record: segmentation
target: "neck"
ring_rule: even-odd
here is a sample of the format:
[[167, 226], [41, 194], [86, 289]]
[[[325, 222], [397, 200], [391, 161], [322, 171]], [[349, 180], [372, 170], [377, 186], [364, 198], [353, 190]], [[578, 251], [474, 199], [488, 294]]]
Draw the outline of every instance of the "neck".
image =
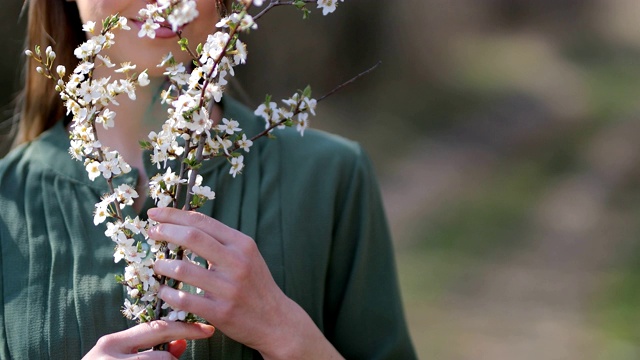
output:
[[107, 130], [101, 126], [97, 126], [97, 135], [103, 145], [112, 149], [116, 149], [131, 166], [142, 169], [142, 152], [138, 144], [139, 140], [146, 139], [149, 132], [153, 130], [158, 131], [161, 127], [166, 118], [167, 106], [160, 103], [160, 94], [164, 82], [164, 78], [153, 78], [148, 86], [136, 88], [136, 101], [131, 100], [124, 94], [117, 99], [119, 106], [110, 106], [111, 110], [116, 112], [115, 126]]
[[[100, 141], [104, 146], [118, 151], [125, 161], [133, 167], [138, 169], [140, 174], [140, 181], [145, 183], [148, 178], [143, 165], [142, 151], [139, 145], [139, 140], [147, 140], [150, 131], [160, 131], [167, 117], [168, 104], [161, 104], [161, 92], [166, 85], [164, 76], [150, 77], [150, 84], [145, 87], [136, 87], [136, 100], [131, 100], [124, 94], [117, 99], [119, 106], [110, 106], [111, 110], [116, 112], [115, 126], [107, 130], [101, 126], [97, 126], [97, 134]], [[214, 106], [210, 114], [215, 123], [219, 122], [222, 117], [222, 112], [220, 106]], [[113, 80], [118, 74], [93, 74], [98, 78], [110, 75]]]

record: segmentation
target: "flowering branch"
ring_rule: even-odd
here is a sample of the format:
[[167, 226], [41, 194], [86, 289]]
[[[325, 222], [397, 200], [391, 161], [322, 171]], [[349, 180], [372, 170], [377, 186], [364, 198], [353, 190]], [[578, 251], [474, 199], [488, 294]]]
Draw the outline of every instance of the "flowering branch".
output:
[[[160, 64], [171, 85], [161, 93], [162, 103], [168, 104], [167, 119], [159, 132], [150, 132], [147, 141], [141, 141], [142, 147], [153, 151], [150, 162], [167, 170], [149, 179], [149, 195], [159, 207], [178, 207], [183, 204], [185, 210], [196, 210], [216, 195], [208, 186], [202, 186], [202, 176], [198, 173], [203, 161], [222, 155], [230, 164], [229, 174], [235, 177], [244, 169], [244, 158], [240, 151], [248, 152], [258, 138], [270, 135], [274, 129], [295, 125], [302, 136], [308, 125], [309, 114], [315, 115], [315, 109], [318, 102], [373, 70], [377, 65], [342, 84], [318, 100], [311, 98], [311, 87], [307, 88], [282, 101], [283, 106], [279, 106], [268, 96], [254, 113], [265, 118], [265, 130], [248, 139], [236, 120], [223, 118], [217, 124], [210, 118], [211, 104], [221, 101], [228, 75], [234, 76], [234, 66], [245, 64], [247, 57], [246, 45], [239, 39], [239, 34], [257, 28], [256, 20], [275, 6], [293, 5], [307, 13], [306, 4], [316, 2], [325, 15], [335, 11], [337, 0], [298, 0], [290, 1], [272, 0], [255, 18], [248, 14], [251, 6], [262, 6], [263, 0], [237, 0], [230, 14], [220, 20], [216, 27], [221, 30], [209, 35], [205, 43], [192, 50], [180, 29], [198, 16], [195, 0], [159, 0], [147, 3], [139, 12], [142, 23], [138, 36], [155, 38], [155, 31], [168, 23], [179, 39], [178, 44], [193, 60], [194, 68], [187, 74], [187, 67], [168, 54]], [[135, 87], [149, 85], [147, 70], [134, 74], [135, 65], [124, 63], [114, 72], [123, 74], [124, 78], [112, 81], [108, 78], [94, 79], [94, 69], [98, 66], [115, 67], [108, 58], [99, 52], [114, 45], [114, 29], [129, 30], [126, 18], [115, 15], [103, 20], [101, 32], [95, 34], [95, 22], [88, 22], [82, 29], [92, 36], [73, 52], [80, 61], [65, 83], [66, 68], [59, 66], [53, 71], [55, 54], [49, 46], [43, 58], [39, 47], [26, 53], [42, 65], [37, 71], [54, 81], [68, 114], [73, 114], [70, 153], [74, 159], [83, 161], [91, 181], [102, 175], [107, 182], [108, 192], [95, 206], [94, 221], [96, 225], [109, 220], [105, 234], [115, 242], [114, 261], [126, 260], [124, 275], [118, 275], [116, 279], [126, 287], [128, 296], [122, 311], [127, 318], [144, 322], [156, 319], [195, 321], [195, 316], [178, 309], [170, 309], [157, 295], [160, 286], [172, 282], [171, 286], [179, 287], [181, 282], [155, 275], [153, 265], [157, 259], [175, 259], [195, 262], [195, 256], [190, 250], [150, 239], [146, 232], [153, 223], [123, 216], [122, 208], [133, 204], [138, 195], [129, 185], [113, 186], [113, 178], [132, 170], [119, 153], [102, 146], [97, 135], [97, 123], [106, 129], [114, 127], [115, 112], [110, 110], [109, 105], [117, 105], [116, 96], [124, 94], [135, 101]], [[180, 168], [176, 174], [167, 164], [168, 160], [179, 160]]]

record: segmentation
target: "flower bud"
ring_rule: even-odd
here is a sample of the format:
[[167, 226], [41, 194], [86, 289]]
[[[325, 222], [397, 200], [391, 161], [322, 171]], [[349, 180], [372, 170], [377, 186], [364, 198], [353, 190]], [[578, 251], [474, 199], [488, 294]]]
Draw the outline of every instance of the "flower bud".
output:
[[146, 72], [142, 72], [138, 77], [138, 84], [143, 87], [149, 85], [150, 81]]
[[31, 57], [34, 55], [32, 51], [30, 50], [26, 50], [25, 53], [26, 56]]
[[44, 69], [42, 67], [38, 66], [36, 69], [36, 70], [39, 74], [43, 74], [44, 73]]
[[66, 70], [65, 66], [61, 65], [58, 65], [56, 69], [57, 73], [60, 78], [64, 77]]

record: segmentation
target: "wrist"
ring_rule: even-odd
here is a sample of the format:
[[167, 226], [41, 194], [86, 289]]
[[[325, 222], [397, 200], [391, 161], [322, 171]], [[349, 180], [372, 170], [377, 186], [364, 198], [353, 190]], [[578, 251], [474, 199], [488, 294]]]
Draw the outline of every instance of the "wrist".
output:
[[308, 318], [315, 328], [315, 325], [301, 307], [291, 299], [285, 296], [286, 300], [281, 303], [280, 311], [277, 311], [277, 319], [273, 322], [271, 327], [268, 332], [267, 340], [262, 349], [257, 349], [265, 360], [273, 360], [301, 358], [305, 335], [300, 332], [308, 327], [306, 323]]
[[270, 336], [263, 349], [257, 349], [265, 360], [294, 359], [340, 359], [342, 358], [313, 321], [309, 315], [296, 303], [287, 297], [279, 316], [278, 321], [274, 323], [272, 328], [269, 332]]

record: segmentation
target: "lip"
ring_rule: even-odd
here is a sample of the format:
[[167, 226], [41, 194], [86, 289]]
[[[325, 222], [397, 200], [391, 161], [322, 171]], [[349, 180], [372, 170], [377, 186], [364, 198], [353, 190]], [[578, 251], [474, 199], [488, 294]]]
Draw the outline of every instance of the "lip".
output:
[[[157, 38], [164, 39], [168, 39], [172, 38], [177, 37], [177, 35], [171, 28], [169, 24], [161, 24], [160, 23], [161, 27], [155, 30], [156, 39]], [[134, 19], [130, 19], [130, 20], [136, 27], [138, 31], [141, 29], [144, 22]]]

